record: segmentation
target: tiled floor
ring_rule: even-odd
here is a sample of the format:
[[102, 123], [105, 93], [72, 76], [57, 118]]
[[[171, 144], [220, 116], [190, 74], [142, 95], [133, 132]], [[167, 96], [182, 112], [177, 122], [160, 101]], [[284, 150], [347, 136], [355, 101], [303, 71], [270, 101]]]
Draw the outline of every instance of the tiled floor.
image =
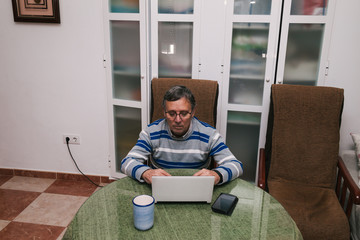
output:
[[79, 208], [86, 200], [89, 196], [97, 190], [96, 186], [86, 181], [80, 181], [53, 179], [29, 177], [0, 175], [0, 240], [14, 239], [18, 240], [27, 239], [36, 239], [53, 240], [61, 239], [66, 230], [66, 228], [76, 213]]

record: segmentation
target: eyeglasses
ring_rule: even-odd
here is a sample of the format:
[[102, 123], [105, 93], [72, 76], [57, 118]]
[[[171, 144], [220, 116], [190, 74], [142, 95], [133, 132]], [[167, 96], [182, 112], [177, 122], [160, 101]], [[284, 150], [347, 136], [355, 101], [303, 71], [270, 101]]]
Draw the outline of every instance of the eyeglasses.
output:
[[178, 116], [183, 120], [188, 119], [191, 114], [191, 112], [186, 111], [182, 111], [178, 113], [177, 113], [174, 111], [170, 111], [168, 112], [164, 112], [167, 114], [168, 118], [172, 119], [172, 120], [176, 119], [177, 115]]

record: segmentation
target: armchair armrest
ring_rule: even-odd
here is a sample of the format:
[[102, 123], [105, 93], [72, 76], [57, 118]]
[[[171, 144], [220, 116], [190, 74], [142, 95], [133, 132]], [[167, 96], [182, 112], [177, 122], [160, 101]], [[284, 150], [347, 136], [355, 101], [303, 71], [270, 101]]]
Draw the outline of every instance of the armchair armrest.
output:
[[259, 153], [259, 158], [258, 175], [258, 187], [263, 188], [261, 189], [265, 190], [266, 179], [265, 178], [265, 150], [264, 148], [260, 148]]
[[[343, 161], [341, 157], [339, 155], [338, 160], [338, 173], [336, 187], [336, 193], [339, 199], [341, 206], [343, 207], [346, 214], [349, 219], [351, 212], [353, 204], [360, 205], [360, 191], [359, 186], [355, 183], [350, 174]], [[348, 197], [347, 196], [347, 192], [349, 192]]]

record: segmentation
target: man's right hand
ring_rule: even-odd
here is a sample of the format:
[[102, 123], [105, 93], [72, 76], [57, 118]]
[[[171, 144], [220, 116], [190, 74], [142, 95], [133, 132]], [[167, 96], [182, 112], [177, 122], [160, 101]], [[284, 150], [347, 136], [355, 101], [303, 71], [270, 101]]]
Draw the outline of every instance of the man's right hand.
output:
[[145, 181], [146, 183], [151, 184], [152, 182], [152, 176], [172, 176], [169, 173], [162, 169], [150, 169], [143, 172], [142, 177]]

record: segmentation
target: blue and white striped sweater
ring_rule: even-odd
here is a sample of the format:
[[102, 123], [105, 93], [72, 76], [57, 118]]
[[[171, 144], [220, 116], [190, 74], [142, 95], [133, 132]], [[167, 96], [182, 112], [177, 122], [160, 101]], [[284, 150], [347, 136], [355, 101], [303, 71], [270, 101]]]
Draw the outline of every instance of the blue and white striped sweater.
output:
[[188, 132], [181, 138], [177, 138], [172, 135], [167, 123], [164, 119], [160, 119], [150, 124], [146, 129], [142, 131], [136, 144], [128, 154], [121, 162], [121, 171], [129, 176], [142, 181], [141, 176], [143, 172], [150, 168], [144, 164], [151, 154], [152, 157], [152, 168], [206, 168], [210, 163], [210, 156], [220, 165], [215, 169], [223, 175], [223, 183], [231, 180], [241, 175], [243, 171], [241, 162], [236, 159], [225, 144], [220, 136], [212, 126], [193, 118]]

